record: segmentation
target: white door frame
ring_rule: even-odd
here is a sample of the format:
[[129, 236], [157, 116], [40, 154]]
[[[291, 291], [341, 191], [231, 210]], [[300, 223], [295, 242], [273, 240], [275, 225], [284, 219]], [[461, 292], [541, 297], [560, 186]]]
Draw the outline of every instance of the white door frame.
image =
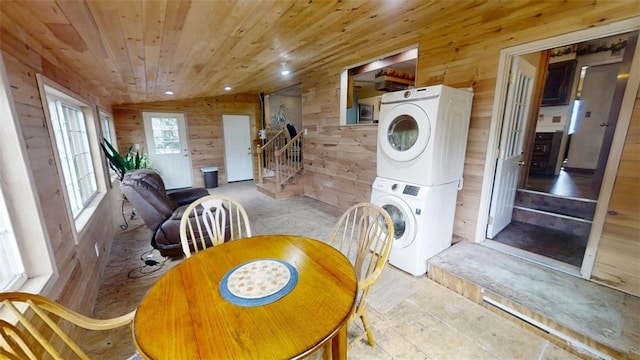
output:
[[[151, 162], [151, 166], [157, 169], [164, 181], [167, 189], [173, 189], [193, 186], [193, 176], [192, 163], [189, 148], [188, 123], [187, 125], [186, 113], [165, 111], [142, 111], [142, 116], [143, 130], [147, 147], [147, 153]], [[151, 119], [155, 117], [175, 117], [179, 120], [180, 142], [183, 146], [179, 154], [163, 155], [155, 155], [153, 147], [153, 137], [151, 125]], [[158, 156], [163, 156], [168, 157], [172, 157], [175, 164], [186, 169], [178, 169], [165, 163], [164, 170], [162, 166], [158, 166]], [[175, 170], [172, 177], [165, 173], [167, 169]], [[178, 163], [175, 158], [180, 159]], [[179, 176], [174, 175], [179, 172]]]
[[[222, 114], [225, 160], [226, 168], [227, 182], [250, 180], [254, 179], [253, 172], [252, 138], [251, 137], [251, 120], [250, 116], [242, 114]], [[242, 130], [246, 124], [246, 133]], [[238, 130], [243, 134], [237, 134]]]
[[[500, 52], [493, 107], [489, 136], [478, 215], [475, 242], [486, 241], [485, 232], [488, 220], [493, 180], [496, 169], [495, 159], [497, 158], [500, 139], [500, 132], [505, 104], [509, 74], [509, 68], [512, 56], [521, 55], [622, 33], [634, 31], [640, 29], [640, 16], [621, 21], [557, 36], [552, 38], [540, 40], [504, 49]], [[640, 83], [640, 72], [636, 71], [631, 73], [628, 79], [623, 99], [616, 129], [602, 183], [598, 204], [595, 211], [593, 223], [580, 273], [583, 278], [590, 279], [595, 261], [595, 257], [602, 233], [608, 205], [610, 201], [617, 172], [636, 97]], [[631, 68], [636, 69], [640, 68], [640, 46], [636, 46], [633, 62]]]

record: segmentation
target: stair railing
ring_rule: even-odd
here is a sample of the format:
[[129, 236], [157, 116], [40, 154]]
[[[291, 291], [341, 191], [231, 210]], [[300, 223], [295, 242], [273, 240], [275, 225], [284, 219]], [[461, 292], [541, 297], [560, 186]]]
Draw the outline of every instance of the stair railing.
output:
[[282, 129], [277, 131], [267, 131], [267, 141], [263, 146], [258, 145], [257, 150], [257, 160], [258, 164], [257, 169], [259, 169], [258, 174], [258, 183], [263, 185], [264, 181], [265, 173], [275, 172], [277, 166], [276, 163], [276, 151], [282, 148], [286, 143], [286, 137]]
[[275, 153], [276, 163], [276, 168], [275, 173], [278, 190], [282, 190], [283, 184], [300, 172], [303, 168], [302, 155], [302, 149], [304, 137], [303, 133], [299, 133]]
[[[302, 155], [303, 133], [297, 134], [294, 138], [287, 142], [287, 139], [283, 131], [277, 131], [269, 134], [267, 142], [263, 145], [257, 147], [258, 174], [258, 183], [263, 185], [265, 177], [274, 176], [276, 185], [278, 191], [282, 189], [284, 184], [303, 169]], [[265, 173], [269, 174], [273, 171], [273, 175], [266, 176]]]

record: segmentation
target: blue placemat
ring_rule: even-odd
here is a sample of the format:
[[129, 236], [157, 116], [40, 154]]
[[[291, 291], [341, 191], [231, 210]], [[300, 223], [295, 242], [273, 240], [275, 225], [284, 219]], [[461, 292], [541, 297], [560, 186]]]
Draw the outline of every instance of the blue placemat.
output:
[[297, 271], [290, 263], [277, 259], [273, 259], [265, 258], [263, 259], [258, 259], [243, 263], [233, 268], [225, 274], [220, 283], [219, 288], [222, 297], [235, 305], [247, 307], [266, 305], [276, 301], [288, 294], [297, 285], [298, 275]]

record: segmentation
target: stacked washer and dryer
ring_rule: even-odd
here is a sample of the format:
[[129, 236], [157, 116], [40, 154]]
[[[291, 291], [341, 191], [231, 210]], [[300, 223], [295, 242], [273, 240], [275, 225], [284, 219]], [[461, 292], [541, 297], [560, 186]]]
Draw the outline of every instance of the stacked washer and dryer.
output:
[[439, 85], [384, 94], [381, 100], [377, 155], [377, 176], [372, 187], [371, 202], [384, 208], [394, 221], [395, 238], [389, 259], [390, 264], [415, 276], [424, 275], [427, 270], [427, 260], [451, 245], [456, 205], [457, 192], [462, 188], [462, 177], [473, 93], [470, 89], [458, 89]]

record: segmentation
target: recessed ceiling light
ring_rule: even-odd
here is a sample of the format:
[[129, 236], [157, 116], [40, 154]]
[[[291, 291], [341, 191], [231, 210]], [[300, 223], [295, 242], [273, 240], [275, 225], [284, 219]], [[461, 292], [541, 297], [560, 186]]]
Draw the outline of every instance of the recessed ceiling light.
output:
[[169, 91], [165, 91], [165, 95], [172, 95], [175, 93], [173, 91], [167, 90]]
[[286, 62], [282, 62], [281, 64], [282, 68], [281, 71], [281, 75], [285, 76], [290, 74], [290, 71], [288, 67]]
[[228, 91], [232, 90], [232, 87], [228, 86], [226, 86], [225, 85], [224, 90]]

